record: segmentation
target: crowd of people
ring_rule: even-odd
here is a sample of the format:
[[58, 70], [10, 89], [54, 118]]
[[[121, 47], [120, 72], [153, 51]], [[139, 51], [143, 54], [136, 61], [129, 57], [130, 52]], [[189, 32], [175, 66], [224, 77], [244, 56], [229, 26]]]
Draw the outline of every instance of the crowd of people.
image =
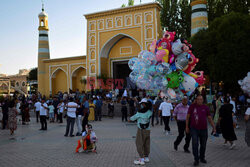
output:
[[[142, 98], [138, 97], [130, 97], [125, 89], [121, 97], [108, 94], [87, 94], [84, 92], [59, 93], [53, 97], [47, 99], [39, 94], [26, 97], [22, 96], [18, 97], [6, 97], [0, 104], [2, 111], [2, 129], [8, 128], [12, 136], [17, 128], [17, 116], [21, 115], [20, 122], [24, 125], [29, 125], [30, 119], [30, 110], [34, 111], [36, 116], [36, 123], [40, 122], [41, 126], [39, 130], [46, 131], [48, 128], [47, 119], [51, 123], [63, 123], [63, 120], [66, 119], [66, 127], [64, 137], [82, 136], [82, 139], [79, 140], [76, 152], [79, 152], [79, 148], [96, 152], [96, 147], [95, 143], [97, 138], [89, 122], [92, 121], [102, 121], [103, 111], [103, 104], [107, 104], [107, 117], [114, 118], [116, 107], [120, 105], [121, 121], [136, 122], [138, 128], [136, 138], [136, 146], [140, 158], [134, 161], [135, 164], [143, 165], [149, 161], [150, 145], [150, 126], [164, 125], [163, 132], [167, 136], [172, 134], [169, 122], [175, 120], [178, 128], [178, 134], [174, 144], [174, 148], [177, 152], [179, 145], [185, 136], [185, 144], [183, 148], [185, 153], [191, 153], [189, 149], [190, 143], [192, 140], [192, 151], [194, 158], [194, 167], [201, 163], [207, 163], [205, 157], [206, 147], [208, 136], [208, 127], [207, 122], [211, 123], [212, 129], [211, 134], [217, 137], [221, 134], [225, 140], [224, 145], [230, 144], [229, 148], [232, 149], [236, 146], [234, 142], [237, 138], [234, 129], [239, 127], [236, 116], [238, 112], [236, 98], [229, 95], [223, 96], [220, 94], [214, 97], [213, 106], [214, 113], [212, 115], [209, 108], [204, 102], [204, 96], [198, 95], [192, 100], [184, 96], [181, 102], [177, 103], [166, 97], [155, 97], [143, 95]], [[245, 139], [248, 146], [250, 146], [250, 109], [248, 105], [245, 115], [246, 127], [246, 132]], [[76, 123], [78, 132], [74, 133], [74, 127]]]

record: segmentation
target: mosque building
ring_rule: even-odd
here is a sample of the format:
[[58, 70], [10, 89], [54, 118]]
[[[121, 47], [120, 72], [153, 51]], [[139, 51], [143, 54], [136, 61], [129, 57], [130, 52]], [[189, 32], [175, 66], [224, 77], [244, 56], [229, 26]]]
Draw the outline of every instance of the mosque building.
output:
[[[109, 78], [114, 78], [124, 79], [129, 76], [130, 70], [127, 64], [129, 59], [136, 57], [141, 50], [148, 50], [153, 40], [161, 38], [162, 34], [162, 28], [160, 22], [160, 15], [161, 7], [159, 3], [153, 2], [154, 3], [149, 3], [126, 7], [103, 11], [84, 15], [87, 21], [87, 40], [86, 55], [74, 57], [64, 58], [50, 59], [49, 42], [49, 36], [48, 17], [43, 8], [41, 13], [39, 15], [39, 37], [38, 60], [38, 91], [43, 95], [49, 96], [58, 93], [58, 91], [67, 92], [70, 90], [76, 91], [77, 89], [80, 91], [87, 90], [85, 83], [80, 81], [88, 77], [92, 77], [96, 78], [103, 75], [107, 76]], [[204, 7], [199, 5], [206, 1], [201, 0], [192, 1], [192, 7], [193, 11], [192, 18], [192, 32], [196, 32], [199, 24], [195, 21], [204, 18], [203, 16], [200, 17], [197, 10]], [[201, 27], [205, 27], [202, 24]]]

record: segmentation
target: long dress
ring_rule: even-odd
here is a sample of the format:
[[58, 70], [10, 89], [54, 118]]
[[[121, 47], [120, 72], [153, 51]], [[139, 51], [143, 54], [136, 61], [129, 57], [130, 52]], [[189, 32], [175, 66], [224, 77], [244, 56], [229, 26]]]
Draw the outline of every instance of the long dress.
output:
[[221, 107], [221, 102], [222, 101], [218, 100], [216, 102], [216, 110], [214, 118], [214, 123], [217, 124], [219, 117], [219, 111]]
[[232, 141], [237, 140], [237, 138], [234, 131], [233, 122], [232, 113], [233, 115], [233, 105], [231, 104], [225, 104], [221, 106], [220, 110], [219, 115], [221, 119], [220, 125], [223, 138], [228, 141]]
[[14, 108], [9, 108], [8, 117], [9, 129], [12, 130], [16, 130], [17, 128], [17, 120], [16, 115], [17, 117], [17, 112], [16, 108], [12, 107]]
[[89, 111], [90, 111], [88, 119], [90, 121], [94, 121], [95, 117], [95, 109], [94, 111], [95, 107], [95, 104], [91, 103], [90, 105], [89, 103]]

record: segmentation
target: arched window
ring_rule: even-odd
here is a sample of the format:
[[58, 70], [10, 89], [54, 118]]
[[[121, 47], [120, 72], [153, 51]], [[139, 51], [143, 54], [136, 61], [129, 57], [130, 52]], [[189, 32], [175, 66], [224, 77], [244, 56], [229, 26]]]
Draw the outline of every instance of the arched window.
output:
[[44, 20], [42, 18], [41, 22], [41, 26], [44, 26]]

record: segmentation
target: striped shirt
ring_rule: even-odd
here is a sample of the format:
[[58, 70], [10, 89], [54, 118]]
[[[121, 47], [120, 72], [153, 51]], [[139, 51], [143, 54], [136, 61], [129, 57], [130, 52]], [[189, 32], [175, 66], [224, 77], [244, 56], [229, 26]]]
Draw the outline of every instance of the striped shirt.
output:
[[174, 110], [173, 116], [176, 116], [177, 118], [177, 120], [181, 121], [185, 121], [186, 120], [187, 112], [188, 114], [189, 105], [184, 106], [182, 103], [181, 103], [177, 105]]

